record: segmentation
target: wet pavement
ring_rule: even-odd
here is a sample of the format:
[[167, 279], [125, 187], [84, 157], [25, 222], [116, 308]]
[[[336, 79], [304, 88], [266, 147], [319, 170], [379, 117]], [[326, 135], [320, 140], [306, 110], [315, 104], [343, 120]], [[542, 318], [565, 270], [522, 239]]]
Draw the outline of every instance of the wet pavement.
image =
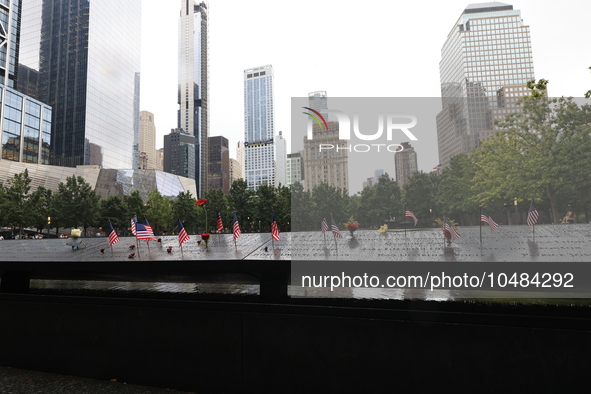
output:
[[79, 377], [31, 371], [6, 367], [0, 367], [0, 393], [3, 394], [144, 394], [148, 393], [153, 394], [169, 394], [173, 393], [182, 394], [189, 394], [191, 393], [165, 388], [155, 388], [130, 384], [124, 382], [120, 382], [115, 379], [108, 381], [104, 381]]

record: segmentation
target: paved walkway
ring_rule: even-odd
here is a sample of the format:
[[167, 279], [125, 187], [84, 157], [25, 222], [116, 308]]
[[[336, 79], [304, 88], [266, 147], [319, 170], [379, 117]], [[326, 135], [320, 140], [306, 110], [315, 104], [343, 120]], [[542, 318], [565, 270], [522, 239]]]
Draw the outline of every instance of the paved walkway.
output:
[[0, 394], [144, 394], [148, 393], [153, 394], [189, 394], [189, 393], [163, 388], [154, 388], [129, 384], [123, 382], [111, 381], [106, 381], [62, 375], [31, 371], [6, 367], [0, 367]]

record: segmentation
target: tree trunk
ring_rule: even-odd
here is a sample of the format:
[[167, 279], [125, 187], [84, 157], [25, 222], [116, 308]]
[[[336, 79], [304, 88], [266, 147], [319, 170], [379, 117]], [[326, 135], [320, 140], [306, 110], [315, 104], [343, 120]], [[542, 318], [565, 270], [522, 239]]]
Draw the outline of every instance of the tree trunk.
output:
[[552, 223], [557, 224], [561, 223], [560, 213], [558, 209], [556, 194], [552, 187], [549, 187], [549, 197], [551, 206], [552, 216]]

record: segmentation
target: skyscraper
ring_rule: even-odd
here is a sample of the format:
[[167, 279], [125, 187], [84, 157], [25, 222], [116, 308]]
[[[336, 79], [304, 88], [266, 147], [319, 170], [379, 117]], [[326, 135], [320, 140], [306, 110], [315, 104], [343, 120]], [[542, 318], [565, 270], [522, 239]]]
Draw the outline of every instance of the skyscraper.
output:
[[[322, 183], [349, 191], [348, 178], [348, 151], [345, 147], [348, 145], [348, 141], [339, 139], [339, 122], [328, 122], [328, 130], [322, 131], [315, 123], [313, 126], [313, 139], [309, 141], [308, 136], [304, 136], [304, 141], [303, 162], [305, 178], [305, 190], [310, 191]], [[339, 149], [334, 149], [319, 151], [319, 144], [329, 144]]]
[[312, 92], [308, 94], [309, 107], [321, 113], [327, 121], [330, 119], [326, 110], [328, 109], [327, 102], [327, 91], [315, 91], [317, 92]]
[[395, 153], [394, 157], [395, 161], [396, 175], [396, 180], [399, 186], [405, 185], [404, 184], [413, 173], [417, 171], [417, 154], [414, 149], [409, 142], [402, 142], [401, 145], [403, 148], [403, 150]]
[[163, 169], [166, 172], [192, 179], [195, 179], [195, 171], [196, 167], [195, 162], [195, 156], [196, 152], [195, 147], [195, 136], [184, 133], [182, 129], [172, 129], [170, 134], [164, 136]]
[[139, 168], [144, 169], [157, 169], [156, 137], [156, 129], [154, 121], [154, 114], [148, 111], [140, 111], [139, 138], [139, 143], [140, 163]]
[[244, 70], [244, 93], [245, 115], [245, 174], [249, 189], [255, 190], [262, 184], [275, 185], [274, 166], [275, 161], [274, 136], [274, 102], [273, 69], [271, 65]]
[[207, 146], [209, 134], [208, 99], [208, 14], [206, 2], [199, 3], [195, 0], [181, 0], [181, 9], [179, 21], [178, 74], [178, 100], [179, 104], [178, 121], [178, 128], [184, 129], [184, 133], [195, 137], [195, 169], [186, 173], [194, 173], [198, 196], [202, 197], [207, 190], [208, 162], [209, 151]]
[[5, 1], [1, 1], [0, 14], [0, 84], [11, 88], [15, 88], [15, 81], [18, 68], [17, 65], [19, 41], [20, 17], [21, 12], [20, 5], [20, 1]]
[[141, 0], [118, 1], [114, 0], [93, 1], [91, 8], [89, 0], [22, 0], [21, 43], [19, 53], [19, 62], [39, 73], [37, 98], [53, 107], [51, 145], [53, 152], [52, 164], [65, 166], [88, 165], [100, 165], [106, 168], [132, 168], [135, 156], [134, 149], [138, 142], [136, 136], [138, 113], [137, 99], [139, 95], [137, 73], [140, 67], [141, 19]]
[[230, 182], [230, 169], [229, 146], [228, 140], [222, 136], [216, 136], [212, 137], [209, 137], [209, 160], [208, 189], [221, 189], [225, 195], [228, 193], [231, 185]]
[[[48, 164], [50, 157], [51, 120], [52, 108], [45, 104], [17, 91], [18, 85], [17, 77], [18, 73], [18, 50], [20, 42], [21, 1], [1, 1], [0, 6], [0, 121], [1, 158], [5, 160], [29, 163], [35, 163]], [[25, 75], [33, 80], [37, 77], [34, 72], [30, 75], [25, 71]]]
[[526, 94], [526, 82], [534, 78], [532, 54], [529, 26], [524, 24], [519, 10], [514, 10], [512, 5], [498, 2], [469, 4], [454, 25], [443, 46], [440, 67], [440, 75], [443, 110], [437, 115], [437, 128], [440, 163], [444, 166], [448, 164], [451, 157], [459, 153], [468, 153], [477, 147], [480, 141], [487, 139], [494, 129], [493, 122], [496, 114], [506, 114], [515, 111], [515, 106], [508, 105], [507, 97], [515, 98]]

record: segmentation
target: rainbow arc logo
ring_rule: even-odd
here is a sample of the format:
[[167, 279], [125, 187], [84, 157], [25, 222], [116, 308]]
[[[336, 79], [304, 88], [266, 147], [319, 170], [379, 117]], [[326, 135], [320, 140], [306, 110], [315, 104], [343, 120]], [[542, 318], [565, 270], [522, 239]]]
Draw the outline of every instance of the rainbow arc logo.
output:
[[302, 112], [302, 113], [307, 115], [313, 119], [318, 125], [320, 127], [321, 131], [328, 131], [328, 126], [326, 121], [324, 117], [317, 111], [311, 108], [307, 107], [301, 107], [312, 112], [313, 112], [313, 114], [306, 112]]

